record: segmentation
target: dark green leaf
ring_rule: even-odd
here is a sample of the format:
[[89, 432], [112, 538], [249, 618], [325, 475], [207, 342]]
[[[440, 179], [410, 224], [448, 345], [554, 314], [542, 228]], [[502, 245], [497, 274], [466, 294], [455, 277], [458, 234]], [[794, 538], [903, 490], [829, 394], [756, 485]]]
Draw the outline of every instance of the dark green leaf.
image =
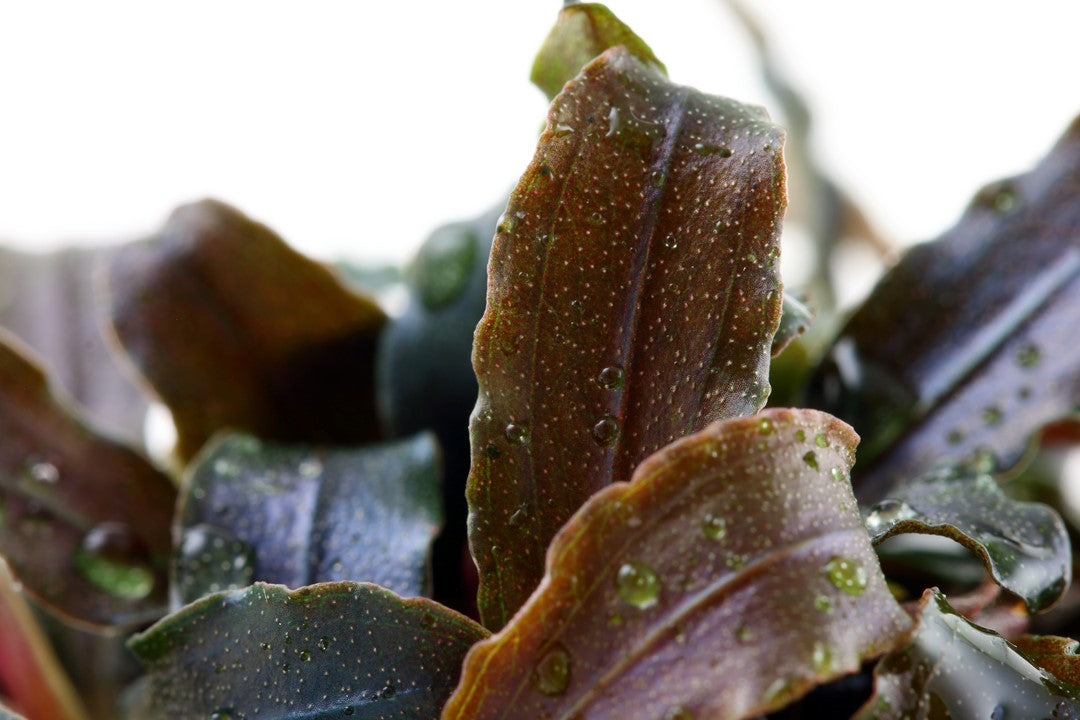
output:
[[353, 449], [334, 449], [270, 444], [245, 435], [231, 435], [206, 448], [193, 463], [178, 515], [179, 546], [174, 566], [177, 606], [212, 592], [244, 586], [258, 580], [298, 587], [324, 581], [359, 580], [377, 583], [405, 596], [430, 592], [430, 544], [441, 523], [438, 450], [433, 436], [423, 433], [407, 440]]
[[886, 494], [887, 499], [874, 506], [866, 516], [866, 524], [875, 545], [895, 535], [912, 532], [945, 536], [955, 540], [978, 554], [993, 577], [1001, 586], [1021, 597], [1033, 613], [1058, 601], [1071, 582], [1072, 568], [1069, 536], [1059, 515], [1051, 507], [1038, 503], [1015, 501], [1006, 496], [993, 477], [972, 464], [936, 469], [919, 478], [899, 483]]
[[662, 73], [667, 73], [664, 65], [657, 59], [648, 45], [605, 6], [597, 3], [576, 3], [565, 6], [560, 12], [556, 24], [544, 42], [534, 62], [530, 79], [552, 100], [569, 80], [573, 78], [590, 62], [611, 47], [623, 46], [639, 60]]
[[1080, 717], [1080, 688], [1065, 684], [1033, 665], [1012, 645], [997, 634], [974, 625], [953, 611], [941, 594], [929, 589], [922, 598], [917, 625], [907, 646], [893, 652], [881, 661], [876, 671], [875, 694], [854, 720], [933, 720], [939, 718], [1005, 720], [1012, 718], [1027, 720], [1075, 720]]
[[423, 597], [405, 600], [376, 585], [342, 582], [307, 587], [290, 593], [282, 586], [258, 584], [247, 589], [209, 596], [170, 616], [131, 641], [130, 646], [149, 671], [153, 706], [171, 720], [191, 720], [257, 718], [272, 720], [349, 717], [430, 720], [435, 719], [459, 677], [462, 660], [469, 647], [488, 633], [472, 621]]
[[1077, 651], [1080, 646], [1080, 642], [1070, 638], [1041, 635], [1024, 635], [1013, 640], [1013, 644], [1031, 661], [1039, 667], [1049, 672], [1061, 681], [1080, 686], [1080, 655]]
[[784, 705], [817, 684], [857, 670], [863, 660], [889, 649], [911, 623], [887, 590], [847, 480], [857, 439], [847, 425], [816, 411], [770, 410], [758, 416], [715, 424], [660, 451], [640, 465], [631, 482], [612, 485], [591, 498], [557, 535], [547, 557], [547, 574], [536, 593], [500, 633], [477, 645], [467, 657], [462, 682], [443, 714], [444, 720], [502, 718], [748, 718]]
[[158, 618], [165, 607], [166, 574], [170, 545], [169, 529], [176, 493], [171, 481], [131, 449], [99, 436], [69, 411], [66, 401], [57, 397], [40, 368], [29, 359], [13, 337], [0, 330], [0, 550], [27, 592], [47, 607], [78, 621], [94, 625], [127, 627]]
[[535, 157], [514, 192], [492, 249], [486, 313], [477, 328], [473, 360], [481, 391], [471, 424], [473, 461], [468, 490], [471, 546], [481, 575], [480, 611], [488, 627], [501, 627], [532, 592], [543, 573], [544, 552], [555, 532], [590, 495], [613, 481], [626, 480], [640, 461], [657, 449], [715, 420], [754, 413], [767, 398], [771, 341], [779, 320], [781, 300], [777, 242], [785, 199], [781, 132], [761, 111], [674, 85], [623, 49], [615, 47], [587, 67], [554, 102]]
[[270, 439], [292, 442], [360, 443], [378, 438], [373, 379], [375, 341], [386, 316], [375, 304], [346, 290], [329, 270], [293, 251], [273, 232], [222, 203], [205, 201], [177, 209], [156, 237], [121, 248], [113, 258], [108, 271], [112, 324], [131, 360], [171, 410], [178, 430], [180, 456], [190, 458], [215, 431], [225, 428], [248, 431]]
[[855, 483], [860, 499], [878, 500], [895, 481], [916, 477], [943, 460], [964, 460], [979, 452], [990, 452], [1002, 468], [1018, 462], [1033, 435], [1045, 424], [1074, 412], [1080, 405], [1080, 364], [1075, 348], [1075, 332], [1080, 323], [1080, 119], [1031, 173], [983, 189], [956, 226], [936, 241], [914, 248], [881, 282], [849, 322], [811, 384], [811, 404], [849, 419], [864, 439]]
[[798, 299], [784, 292], [782, 303], [782, 312], [779, 326], [773, 338], [771, 353], [774, 357], [778, 355], [796, 338], [804, 333], [811, 325], [815, 314]]

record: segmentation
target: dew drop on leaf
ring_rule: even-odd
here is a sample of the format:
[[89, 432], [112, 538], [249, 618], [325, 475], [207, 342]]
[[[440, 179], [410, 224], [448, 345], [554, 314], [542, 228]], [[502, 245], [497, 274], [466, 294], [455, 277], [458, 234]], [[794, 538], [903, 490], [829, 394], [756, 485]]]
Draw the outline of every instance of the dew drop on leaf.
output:
[[833, 467], [830, 472], [833, 479], [839, 482], [845, 482], [846, 478], [844, 472], [841, 468], [837, 467]]
[[32, 479], [39, 483], [52, 485], [58, 483], [60, 479], [60, 474], [56, 466], [49, 462], [36, 462], [31, 465], [29, 469], [29, 474]]
[[866, 571], [857, 560], [840, 557], [833, 557], [824, 567], [824, 571], [833, 585], [838, 589], [848, 595], [859, 596], [865, 592], [868, 584], [868, 577]]
[[623, 601], [640, 609], [646, 609], [656, 604], [660, 590], [660, 582], [659, 578], [653, 569], [640, 562], [631, 561], [622, 564], [618, 571], [616, 581], [618, 594]]
[[702, 525], [702, 531], [705, 536], [712, 540], [722, 540], [726, 534], [726, 522], [724, 518], [710, 513], [705, 515]]
[[759, 421], [758, 426], [759, 433], [763, 435], [768, 435], [772, 434], [773, 430], [772, 424], [770, 420], [766, 418], [764, 418]]
[[513, 444], [525, 444], [528, 440], [528, 427], [522, 424], [511, 422], [506, 427], [504, 433], [507, 441]]
[[597, 381], [601, 387], [611, 390], [618, 389], [623, 387], [625, 377], [623, 368], [619, 366], [616, 365], [603, 368], [597, 376]]
[[825, 434], [817, 434], [815, 438], [815, 443], [818, 447], [823, 448], [827, 448], [829, 443]]
[[532, 674], [532, 683], [534, 688], [545, 695], [554, 696], [562, 695], [568, 687], [571, 669], [571, 661], [568, 651], [559, 643], [553, 643], [537, 663]]
[[833, 658], [831, 648], [825, 643], [820, 641], [816, 641], [813, 646], [812, 653], [812, 664], [816, 672], [820, 674], [826, 674], [830, 673], [833, 667]]
[[688, 709], [683, 706], [677, 706], [670, 709], [662, 715], [662, 720], [694, 720], [694, 714]]
[[1032, 344], [1028, 344], [1020, 348], [1016, 356], [1017, 362], [1022, 368], [1029, 369], [1038, 365], [1041, 359], [1041, 353], [1038, 347]]
[[154, 588], [154, 572], [150, 565], [146, 546], [125, 524], [117, 522], [105, 522], [94, 527], [85, 535], [74, 557], [75, 567], [84, 578], [99, 589], [117, 598], [128, 600], [139, 600], [148, 596]]
[[803, 461], [810, 467], [816, 471], [819, 467], [816, 455], [813, 451], [809, 451], [803, 455]]
[[833, 600], [829, 596], [822, 594], [817, 594], [814, 600], [814, 605], [817, 610], [826, 613], [831, 613], [833, 609]]
[[219, 708], [211, 713], [208, 720], [233, 720], [234, 716], [231, 709]]
[[613, 415], [605, 415], [595, 424], [592, 430], [593, 437], [598, 444], [605, 447], [610, 447], [614, 445], [617, 439], [619, 432], [619, 426], [618, 421]]

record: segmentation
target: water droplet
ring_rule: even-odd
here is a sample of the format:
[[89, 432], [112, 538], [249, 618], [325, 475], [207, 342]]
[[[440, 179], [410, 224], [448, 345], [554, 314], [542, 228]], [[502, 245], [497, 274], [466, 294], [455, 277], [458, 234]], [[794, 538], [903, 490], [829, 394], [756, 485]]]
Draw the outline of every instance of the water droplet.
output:
[[328, 649], [331, 642], [330, 638], [326, 636], [321, 636], [317, 644], [319, 650], [324, 651], [324, 652]]
[[549, 696], [558, 696], [564, 694], [568, 686], [571, 669], [571, 659], [565, 647], [556, 642], [546, 651], [537, 663], [533, 671], [532, 678], [533, 687], [540, 692]]
[[616, 365], [603, 368], [597, 376], [597, 381], [604, 389], [618, 389], [623, 387], [625, 379], [625, 375], [623, 367]]
[[726, 147], [703, 143], [696, 143], [694, 146], [694, 151], [698, 154], [704, 156], [718, 155], [723, 158], [728, 158], [733, 154], [731, 149]]
[[683, 706], [677, 706], [670, 709], [662, 716], [662, 720], [694, 720], [694, 715], [690, 710]]
[[722, 540], [726, 534], [726, 522], [724, 518], [710, 513], [705, 515], [702, 525], [702, 531], [705, 537], [714, 540]]
[[859, 596], [865, 592], [868, 584], [868, 577], [866, 571], [857, 560], [840, 557], [833, 557], [823, 568], [831, 583], [838, 589], [848, 595]]
[[554, 128], [553, 133], [555, 137], [563, 137], [570, 134], [574, 133], [574, 128], [569, 125], [561, 123], [557, 123]]
[[396, 695], [396, 687], [388, 679], [382, 688], [375, 693], [375, 699], [390, 699]]
[[219, 708], [211, 713], [208, 720], [233, 720], [234, 717], [231, 709], [225, 708]]
[[606, 220], [602, 213], [598, 211], [591, 213], [588, 219], [589, 223], [595, 226], [599, 226], [605, 224]]
[[611, 415], [605, 415], [596, 423], [592, 429], [592, 434], [596, 442], [604, 447], [610, 447], [614, 445], [619, 435], [619, 424], [617, 419]]
[[769, 685], [765, 692], [765, 701], [770, 704], [777, 703], [789, 699], [788, 697], [794, 688], [795, 684], [791, 679], [783, 678], [778, 678]]
[[845, 482], [847, 478], [846, 477], [844, 471], [839, 467], [834, 467], [830, 469], [830, 473], [833, 479], [839, 482]]
[[833, 609], [833, 600], [829, 596], [822, 594], [815, 595], [814, 604], [815, 608], [820, 611], [826, 613], [831, 613]]
[[753, 631], [749, 626], [741, 625], [736, 629], [735, 636], [737, 641], [741, 643], [747, 643], [753, 640], [755, 636]]
[[126, 600], [139, 600], [148, 596], [154, 588], [155, 580], [146, 545], [127, 525], [117, 522], [105, 522], [96, 526], [85, 535], [73, 558], [75, 567], [86, 580], [101, 590], [115, 597]]
[[311, 659], [311, 653], [305, 650], [301, 650], [299, 653], [300, 660], [304, 662], [309, 662]]
[[804, 442], [806, 438], [805, 430], [800, 429], [795, 432], [795, 437], [796, 441], [800, 442]]
[[524, 444], [528, 442], [529, 436], [527, 425], [511, 422], [506, 427], [504, 433], [507, 441], [513, 444]]
[[815, 470], [819, 469], [818, 462], [814, 451], [809, 451], [803, 455], [803, 461], [810, 467]]
[[1041, 353], [1038, 347], [1032, 344], [1027, 344], [1019, 349], [1016, 356], [1016, 360], [1021, 367], [1027, 369], [1035, 367], [1041, 360]]
[[824, 434], [817, 434], [815, 437], [815, 444], [820, 448], [827, 448], [829, 445], [827, 436]]
[[773, 427], [771, 422], [768, 418], [764, 418], [759, 421], [758, 426], [758, 430], [760, 434], [765, 435], [771, 435], [773, 431]]
[[816, 641], [813, 646], [812, 653], [812, 665], [816, 672], [820, 674], [829, 674], [833, 668], [833, 658], [831, 649], [828, 645], [820, 641]]
[[497, 445], [493, 442], [487, 444], [485, 448], [485, 452], [486, 456], [490, 459], [496, 459], [501, 456], [501, 451]]
[[646, 609], [656, 604], [660, 590], [661, 584], [658, 576], [650, 567], [640, 562], [631, 561], [622, 564], [617, 575], [616, 582], [618, 594], [623, 601], [640, 609]]
[[677, 237], [673, 234], [669, 234], [664, 238], [663, 242], [663, 246], [668, 249], [672, 250], [677, 249], [678, 245], [678, 241]]
[[60, 474], [56, 466], [49, 462], [36, 462], [31, 465], [29, 472], [31, 478], [37, 482], [45, 484], [55, 484], [59, 482]]
[[346, 716], [352, 716], [355, 714], [355, 710], [354, 706], [346, 706], [343, 711]]
[[750, 263], [755, 265], [758, 263], [758, 259], [756, 255], [752, 253], [748, 253], [745, 257], [746, 261]]
[[1003, 419], [1003, 414], [999, 407], [994, 406], [990, 406], [983, 409], [982, 414], [982, 418], [984, 423], [989, 426], [1000, 424]]
[[875, 505], [867, 515], [864, 522], [868, 530], [873, 533], [888, 529], [899, 522], [917, 517], [917, 513], [905, 502], [893, 499], [887, 499]]

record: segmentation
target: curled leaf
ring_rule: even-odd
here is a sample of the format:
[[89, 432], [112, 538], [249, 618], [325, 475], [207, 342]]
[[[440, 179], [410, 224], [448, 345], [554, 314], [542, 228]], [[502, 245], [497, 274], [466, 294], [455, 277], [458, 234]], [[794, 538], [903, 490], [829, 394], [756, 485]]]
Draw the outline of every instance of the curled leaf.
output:
[[547, 574], [536, 593], [501, 632], [476, 646], [467, 656], [462, 682], [444, 711], [443, 720], [531, 717], [749, 718], [786, 704], [819, 683], [857, 670], [863, 660], [889, 649], [910, 623], [889, 593], [867, 537], [847, 479], [857, 439], [847, 425], [816, 411], [768, 410], [755, 417], [717, 423], [658, 452], [640, 466], [631, 482], [612, 485], [591, 498], [557, 535], [548, 553]]
[[810, 309], [797, 298], [784, 292], [782, 303], [782, 312], [779, 326], [773, 338], [771, 353], [773, 357], [779, 355], [793, 340], [806, 332], [813, 322], [814, 314]]
[[642, 458], [714, 420], [755, 413], [765, 402], [771, 343], [781, 311], [778, 237], [785, 199], [781, 132], [760, 110], [674, 85], [625, 50], [615, 47], [596, 59], [555, 98], [535, 156], [512, 196], [492, 249], [486, 313], [477, 328], [473, 360], [481, 391], [471, 422], [472, 466], [468, 489], [471, 546], [481, 575], [479, 608], [488, 627], [501, 627], [528, 596], [542, 577], [544, 551], [557, 530], [590, 495], [611, 482], [626, 480]]

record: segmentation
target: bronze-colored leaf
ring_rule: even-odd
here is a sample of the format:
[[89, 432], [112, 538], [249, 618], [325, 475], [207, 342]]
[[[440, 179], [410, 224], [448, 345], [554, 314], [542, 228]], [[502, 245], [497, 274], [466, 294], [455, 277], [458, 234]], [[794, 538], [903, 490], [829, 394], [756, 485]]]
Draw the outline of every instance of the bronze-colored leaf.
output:
[[717, 423], [660, 451], [640, 465], [631, 482], [612, 485], [591, 498], [557, 535], [547, 556], [547, 574], [538, 590], [500, 633], [478, 644], [467, 657], [462, 682], [444, 711], [443, 720], [485, 720], [489, 718], [749, 718], [786, 704], [819, 683], [857, 670], [863, 660], [892, 648], [911, 622], [888, 592], [847, 480], [857, 439], [848, 426], [817, 411], [768, 410], [757, 416]]
[[1002, 468], [1016, 464], [1041, 426], [1080, 409], [1080, 362], [1075, 351], [1075, 332], [1080, 322], [1080, 123], [1077, 119], [1041, 164], [1027, 174], [983, 188], [957, 225], [936, 241], [912, 249], [882, 281], [847, 325], [811, 384], [810, 404], [850, 420], [864, 439], [855, 484], [860, 499], [878, 501], [893, 483], [918, 476], [943, 460], [964, 460], [979, 452], [991, 453]]
[[65, 401], [57, 397], [40, 368], [25, 355], [28, 351], [11, 336], [0, 330], [0, 551], [27, 592], [40, 602], [74, 620], [98, 626], [128, 627], [156, 619], [165, 609], [167, 564], [171, 545], [169, 529], [176, 493], [171, 481], [132, 450], [97, 435], [68, 411]]
[[511, 197], [492, 250], [486, 313], [477, 328], [473, 360], [481, 390], [471, 423], [472, 465], [469, 483], [470, 543], [481, 574], [479, 606], [486, 625], [500, 628], [530, 594], [542, 576], [544, 551], [556, 531], [589, 496], [612, 481], [626, 480], [640, 461], [657, 449], [715, 420], [755, 413], [767, 398], [770, 347], [780, 317], [781, 293], [778, 271], [778, 237], [785, 200], [781, 131], [760, 110], [674, 85], [623, 49], [614, 47], [588, 66], [554, 101], [534, 159]]
[[1080, 642], [1070, 638], [1045, 635], [1024, 635], [1013, 639], [1012, 644], [1037, 666], [1049, 672], [1059, 680], [1080, 687]]
[[375, 304], [346, 290], [329, 270], [292, 250], [275, 233], [220, 202], [205, 201], [178, 208], [155, 238], [121, 248], [113, 258], [108, 271], [111, 319], [116, 333], [134, 364], [170, 409], [178, 430], [180, 456], [189, 459], [215, 431], [226, 428], [247, 431], [268, 439], [297, 442], [361, 443], [378, 437], [373, 386], [375, 340], [386, 317]]

